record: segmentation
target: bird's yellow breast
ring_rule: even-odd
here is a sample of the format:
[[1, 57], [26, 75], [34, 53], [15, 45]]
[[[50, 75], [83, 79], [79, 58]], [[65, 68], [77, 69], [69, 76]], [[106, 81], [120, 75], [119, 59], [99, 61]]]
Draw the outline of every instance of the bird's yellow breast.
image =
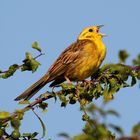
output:
[[102, 62], [105, 57], [106, 51], [106, 49], [103, 43], [102, 42], [98, 43], [100, 42], [95, 42], [87, 44], [86, 43], [86, 47], [85, 45], [83, 49], [80, 53], [80, 57], [79, 60], [75, 63], [75, 67], [74, 70], [71, 70], [73, 74], [71, 79], [76, 80], [83, 80], [90, 76], [98, 69]]

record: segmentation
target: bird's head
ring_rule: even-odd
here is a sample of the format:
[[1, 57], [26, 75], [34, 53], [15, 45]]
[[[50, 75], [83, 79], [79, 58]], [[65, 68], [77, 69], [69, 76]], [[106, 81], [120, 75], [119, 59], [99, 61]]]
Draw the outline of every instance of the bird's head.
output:
[[103, 37], [106, 35], [99, 32], [100, 28], [104, 25], [99, 25], [97, 26], [91, 26], [84, 29], [80, 34], [78, 38], [78, 40], [82, 40], [87, 39], [91, 40], [102, 39], [102, 37]]

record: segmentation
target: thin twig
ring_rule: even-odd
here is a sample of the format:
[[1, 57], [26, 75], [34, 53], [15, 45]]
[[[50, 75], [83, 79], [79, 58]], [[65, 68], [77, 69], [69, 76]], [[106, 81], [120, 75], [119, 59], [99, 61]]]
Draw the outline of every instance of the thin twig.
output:
[[[21, 113], [22, 111], [23, 113], [30, 110], [31, 109], [40, 103], [42, 103], [44, 101], [54, 97], [54, 94], [51, 94], [51, 93], [47, 91], [46, 93], [45, 91], [44, 95], [43, 93], [41, 98], [38, 98], [34, 101], [25, 107], [21, 109]], [[6, 123], [12, 118], [17, 116], [18, 114], [19, 113], [16, 112], [12, 113], [10, 117], [8, 119], [0, 120], [0, 121], [2, 124]], [[56, 94], [61, 94], [61, 92], [56, 92]]]
[[[33, 59], [37, 59], [39, 57], [43, 55], [45, 55], [45, 53], [40, 53], [40, 54], [33, 58]], [[0, 71], [0, 75], [8, 72], [10, 70], [6, 70], [1, 72]], [[17, 69], [19, 69], [24, 65], [22, 64], [20, 65], [19, 65]]]
[[129, 68], [133, 71], [139, 71], [140, 69], [140, 65], [135, 66], [125, 65], [126, 64], [121, 64], [119, 65], [125, 66]]

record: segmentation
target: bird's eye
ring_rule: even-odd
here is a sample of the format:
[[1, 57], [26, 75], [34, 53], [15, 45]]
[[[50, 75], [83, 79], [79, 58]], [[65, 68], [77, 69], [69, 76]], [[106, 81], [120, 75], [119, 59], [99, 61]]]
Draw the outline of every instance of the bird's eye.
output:
[[93, 32], [93, 29], [89, 29], [89, 32]]

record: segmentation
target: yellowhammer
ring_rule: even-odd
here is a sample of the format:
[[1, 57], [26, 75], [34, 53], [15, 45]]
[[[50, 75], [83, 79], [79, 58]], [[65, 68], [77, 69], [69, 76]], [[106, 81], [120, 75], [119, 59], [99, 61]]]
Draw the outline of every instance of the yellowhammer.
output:
[[97, 71], [99, 67], [104, 59], [106, 54], [106, 50], [105, 46], [102, 41], [102, 37], [105, 35], [99, 32], [100, 27], [102, 27], [102, 25], [98, 25], [100, 26], [94, 26], [88, 27], [83, 30], [78, 37], [78, 39], [61, 53], [61, 54], [49, 69], [47, 73], [39, 80], [21, 94], [14, 100], [19, 100], [23, 99], [28, 100], [33, 96], [43, 87], [49, 82], [53, 81], [50, 86], [54, 86], [63, 82], [66, 80], [69, 82], [72, 81], [81, 81], [87, 78]]

